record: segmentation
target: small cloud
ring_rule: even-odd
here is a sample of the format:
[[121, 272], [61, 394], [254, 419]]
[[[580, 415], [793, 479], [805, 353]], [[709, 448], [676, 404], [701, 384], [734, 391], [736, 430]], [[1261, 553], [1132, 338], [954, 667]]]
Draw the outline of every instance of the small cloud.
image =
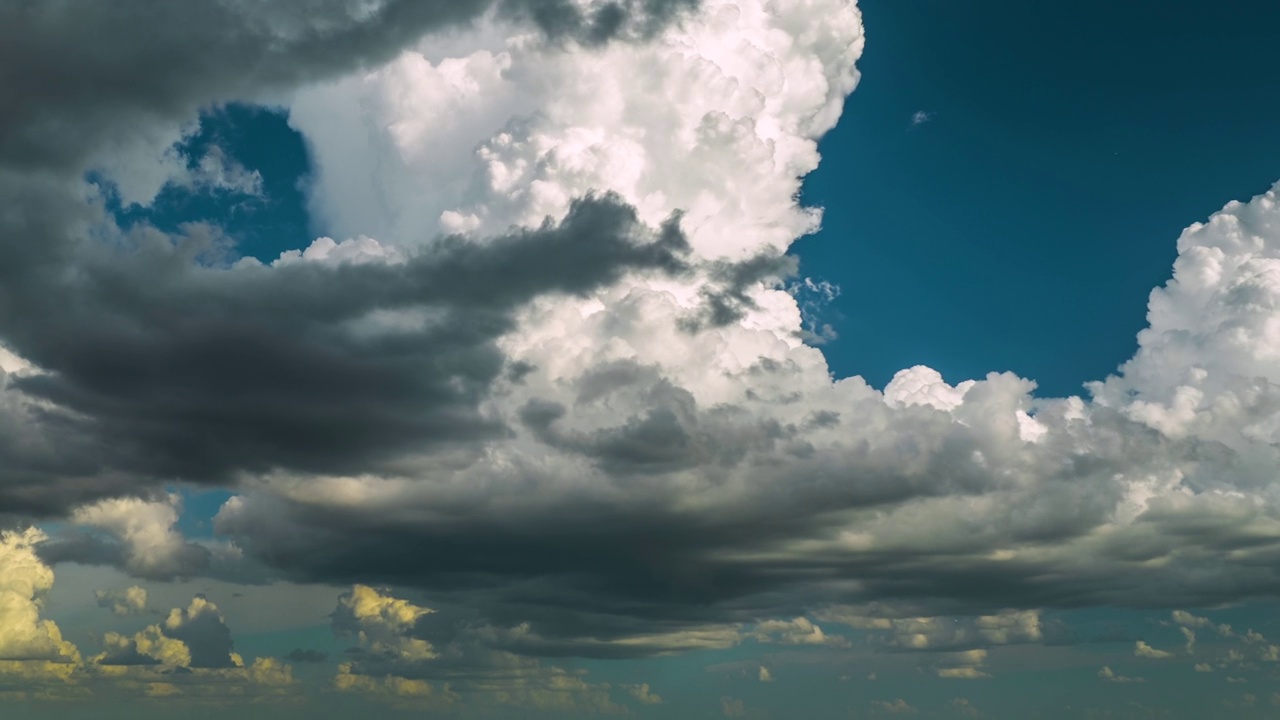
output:
[[1141, 677], [1130, 677], [1117, 674], [1108, 666], [1104, 666], [1098, 673], [1098, 677], [1106, 682], [1126, 684], [1139, 683], [1145, 682], [1145, 679]]
[[976, 667], [957, 667], [955, 668], [940, 668], [936, 669], [936, 675], [941, 678], [948, 679], [960, 679], [971, 680], [986, 679], [992, 676]]
[[726, 717], [745, 717], [746, 711], [744, 702], [741, 699], [725, 696], [721, 698], [722, 713]]
[[1213, 668], [1207, 663], [1197, 663], [1194, 667], [1194, 672], [1205, 673], [1213, 672]]
[[1152, 659], [1166, 659], [1172, 657], [1172, 653], [1154, 648], [1140, 640], [1135, 643], [1134, 656]]
[[912, 714], [916, 712], [916, 708], [905, 702], [902, 698], [891, 701], [871, 701], [871, 706], [880, 711], [892, 714]]
[[931, 121], [934, 117], [936, 113], [920, 110], [912, 114], [910, 121], [911, 127], [917, 127]]
[[772, 682], [774, 679], [769, 669], [763, 666], [759, 666], [758, 678], [760, 682]]
[[98, 590], [94, 593], [98, 607], [111, 609], [114, 614], [121, 615], [140, 614], [147, 610], [147, 592], [143, 587], [133, 586], [121, 591], [108, 591]]
[[659, 695], [652, 693], [649, 684], [644, 683], [623, 686], [633, 698], [645, 705], [653, 705], [662, 704], [663, 700]]
[[973, 680], [990, 678], [992, 676], [981, 668], [988, 654], [984, 648], [950, 654], [947, 666], [935, 668], [935, 673], [938, 677], [946, 679], [958, 679]]

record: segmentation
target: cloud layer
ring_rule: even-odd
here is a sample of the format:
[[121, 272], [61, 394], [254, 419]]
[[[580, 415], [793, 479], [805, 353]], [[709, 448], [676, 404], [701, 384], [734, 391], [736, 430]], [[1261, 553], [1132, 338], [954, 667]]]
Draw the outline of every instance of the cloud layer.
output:
[[[860, 13], [846, 0], [565, 3], [320, 3], [306, 15], [229, 2], [180, 17], [128, 54], [74, 42], [75, 57], [53, 57], [44, 48], [134, 22], [129, 13], [95, 4], [10, 9], [8, 52], [29, 62], [32, 76], [0, 82], [19, 102], [0, 118], [0, 272], [0, 513], [68, 519], [78, 527], [49, 542], [37, 532], [4, 535], [0, 654], [11, 660], [80, 663], [36, 605], [53, 580], [46, 561], [104, 562], [151, 580], [212, 574], [346, 585], [332, 627], [356, 645], [333, 681], [336, 690], [452, 704], [449, 680], [515, 705], [614, 711], [623, 695], [532, 656], [636, 657], [744, 643], [843, 648], [850, 642], [832, 624], [877, 632], [886, 650], [939, 652], [933, 674], [955, 680], [987, 678], [988, 647], [1042, 641], [1041, 608], [1205, 606], [1280, 592], [1280, 516], [1273, 482], [1280, 428], [1280, 188], [1225, 209], [1182, 235], [1172, 281], [1153, 292], [1137, 355], [1081, 398], [1037, 398], [1033, 381], [1003, 372], [951, 384], [929, 367], [904, 368], [884, 390], [831, 374], [794, 288], [834, 289], [794, 275], [789, 244], [820, 226], [820, 212], [797, 202], [801, 178], [818, 164], [817, 144], [855, 87], [863, 39]], [[328, 235], [268, 262], [241, 257], [215, 226], [189, 225], [176, 235], [116, 223], [103, 193], [146, 204], [174, 175], [168, 155], [204, 105], [266, 98], [285, 104], [316, 159], [310, 202]], [[201, 597], [139, 633], [109, 635], [93, 666], [235, 673], [286, 686], [283, 666], [239, 661], [218, 608]], [[174, 482], [236, 488], [214, 522], [219, 542], [192, 542], [176, 531], [179, 503], [161, 489]], [[122, 615], [147, 606], [137, 593], [99, 598]], [[656, 706], [658, 696], [637, 683], [626, 702]], [[1138, 641], [1138, 658], [1163, 659], [1173, 652]], [[63, 82], [73, 62], [103, 76]], [[744, 701], [725, 697], [725, 714], [745, 714]], [[1105, 666], [1103, 681], [1138, 682]]]

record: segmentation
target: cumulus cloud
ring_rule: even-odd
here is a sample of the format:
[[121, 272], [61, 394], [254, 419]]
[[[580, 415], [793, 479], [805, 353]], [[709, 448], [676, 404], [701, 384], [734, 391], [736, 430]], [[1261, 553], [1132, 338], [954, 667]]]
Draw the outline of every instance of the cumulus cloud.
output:
[[35, 528], [19, 532], [0, 532], [0, 661], [47, 661], [57, 663], [73, 663], [79, 661], [79, 653], [72, 644], [64, 640], [57, 625], [50, 620], [41, 618], [41, 598], [53, 587], [54, 577], [53, 570], [36, 555], [35, 547], [45, 536]]
[[[99, 553], [108, 557], [113, 556], [124, 569], [138, 577], [157, 579], [169, 579], [197, 574], [209, 565], [210, 553], [206, 548], [188, 542], [175, 528], [181, 507], [180, 499], [174, 494], [159, 500], [128, 498], [109, 499], [77, 508], [71, 517], [73, 524], [105, 531], [117, 544], [95, 544], [92, 538], [70, 540], [65, 547], [51, 546], [44, 554], [54, 560], [78, 558], [90, 559]], [[145, 590], [141, 597], [145, 605]]]
[[433, 659], [438, 656], [429, 642], [410, 636], [419, 619], [433, 612], [430, 608], [420, 607], [401, 599], [386, 596], [367, 586], [357, 585], [340, 597], [338, 607], [333, 616], [333, 629], [340, 635], [353, 634], [358, 640], [362, 649], [375, 655], [388, 656], [395, 660], [416, 661]]
[[121, 591], [108, 591], [98, 590], [94, 593], [98, 606], [111, 609], [114, 614], [121, 615], [139, 614], [146, 611], [148, 594], [145, 588], [138, 586], [131, 586]]

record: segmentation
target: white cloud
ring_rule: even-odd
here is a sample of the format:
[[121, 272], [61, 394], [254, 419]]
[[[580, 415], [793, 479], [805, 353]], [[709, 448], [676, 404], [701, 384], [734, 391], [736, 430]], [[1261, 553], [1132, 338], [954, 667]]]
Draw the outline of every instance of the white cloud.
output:
[[1134, 653], [1135, 656], [1149, 659], [1165, 659], [1173, 657], [1173, 653], [1151, 647], [1145, 642], [1140, 640], [1135, 642]]
[[175, 528], [181, 508], [181, 499], [174, 493], [159, 499], [151, 500], [130, 497], [104, 500], [77, 508], [70, 518], [74, 524], [105, 530], [117, 539], [123, 547], [125, 568], [135, 576], [164, 579], [188, 575], [200, 570], [208, 563], [209, 550], [190, 543]]
[[40, 530], [29, 529], [21, 532], [3, 531], [0, 535], [0, 661], [51, 661], [57, 663], [74, 663], [79, 661], [79, 653], [73, 645], [63, 639], [59, 628], [53, 621], [41, 618], [41, 599], [54, 585], [54, 572], [36, 555], [35, 546], [46, 538]]
[[932, 120], [934, 116], [934, 113], [922, 110], [913, 113], [910, 119], [910, 124], [913, 128], [924, 124]]

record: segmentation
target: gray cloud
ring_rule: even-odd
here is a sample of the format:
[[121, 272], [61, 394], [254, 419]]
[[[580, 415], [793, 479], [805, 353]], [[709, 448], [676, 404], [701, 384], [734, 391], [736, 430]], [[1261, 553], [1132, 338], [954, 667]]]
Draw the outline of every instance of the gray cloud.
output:
[[[480, 243], [449, 237], [402, 263], [213, 267], [190, 263], [191, 246], [206, 238], [198, 227], [175, 245], [148, 228], [121, 237], [125, 250], [83, 244], [73, 271], [0, 288], [0, 302], [28, 310], [0, 318], [0, 331], [13, 348], [47, 372], [7, 378], [7, 388], [60, 409], [32, 413], [23, 432], [38, 428], [49, 440], [67, 438], [81, 448], [74, 461], [85, 478], [118, 474], [224, 481], [235, 472], [289, 468], [319, 472], [354, 472], [388, 466], [399, 453], [423, 451], [431, 445], [497, 437], [506, 432], [500, 419], [484, 415], [477, 406], [506, 362], [493, 340], [511, 327], [511, 312], [541, 293], [580, 294], [634, 270], [681, 271], [684, 240], [674, 222], [655, 234], [639, 224], [632, 210], [609, 196], [581, 200], [562, 222]], [[54, 453], [28, 458], [27, 444], [10, 449], [8, 487], [37, 511], [55, 511], [95, 489], [47, 485], [41, 478], [73, 476]], [[357, 327], [375, 313], [399, 310], [431, 314], [419, 329], [363, 335]], [[105, 495], [121, 489], [105, 479], [96, 489]]]
[[[0, 375], [0, 511], [56, 515], [103, 496], [142, 496], [162, 482], [240, 483], [244, 493], [226, 504], [216, 527], [281, 578], [390, 585], [427, 597], [439, 612], [374, 637], [360, 621], [372, 616], [335, 614], [335, 628], [360, 638], [359, 664], [446, 677], [458, 667], [503, 673], [509, 654], [620, 657], [733, 644], [742, 625], [832, 605], [876, 605], [880, 618], [992, 613], [1008, 608], [1194, 605], [1280, 592], [1274, 510], [1260, 494], [1276, 465], [1268, 354], [1218, 372], [1188, 370], [1185, 356], [1213, 369], [1272, 300], [1265, 262], [1231, 286], [1205, 288], [1219, 274], [1209, 246], [1185, 288], [1153, 296], [1158, 332], [1144, 336], [1144, 352], [1123, 377], [1095, 387], [1098, 402], [1032, 397], [1033, 384], [1007, 373], [952, 387], [926, 368], [912, 368], [880, 394], [856, 378], [835, 382], [817, 351], [797, 344], [794, 299], [771, 285], [794, 270], [785, 254], [746, 255], [714, 225], [747, 218], [781, 244], [817, 220], [797, 211], [792, 180], [814, 163], [812, 138], [833, 121], [860, 35], [846, 17], [845, 32], [823, 37], [823, 56], [748, 63], [768, 77], [714, 77], [721, 88], [744, 88], [742, 118], [691, 103], [691, 122], [665, 116], [673, 131], [645, 139], [665, 153], [682, 134], [698, 138], [696, 168], [661, 163], [631, 133], [616, 145], [600, 143], [607, 172], [649, 164], [725, 214], [705, 214], [699, 231], [711, 259], [693, 257], [678, 218], [654, 231], [625, 200], [605, 194], [579, 199], [560, 222], [486, 237], [426, 241], [416, 252], [340, 247], [327, 259], [227, 265], [228, 243], [214, 228], [192, 225], [174, 238], [145, 227], [125, 232], [86, 199], [79, 172], [160, 148], [201, 105], [254, 96], [377, 62], [428, 28], [468, 21], [491, 4], [383, 3], [370, 17], [356, 18], [347, 3], [319, 3], [313, 12], [225, 3], [149, 24], [165, 30], [117, 55], [89, 41], [138, 24], [125, 12], [87, 5], [77, 17], [56, 15], [71, 4], [14, 6], [3, 57], [30, 74], [0, 71], [8, 113], [0, 119], [0, 339], [38, 369]], [[611, 115], [509, 125], [475, 152], [493, 160], [483, 181], [516, 176], [540, 192], [494, 191], [502, 202], [457, 206], [481, 214], [499, 205], [567, 197], [602, 180], [580, 170], [578, 157], [542, 157], [542, 147], [579, 129], [613, 128]], [[564, 2], [506, 4], [553, 35], [593, 41], [648, 32], [648, 19], [670, 21], [683, 2], [599, 4], [589, 13]], [[50, 544], [46, 558], [102, 562], [156, 577], [205, 571], [215, 565], [199, 546], [90, 536]], [[197, 609], [173, 622], [195, 666], [225, 667], [231, 645], [222, 620]], [[980, 650], [993, 633], [1016, 636], [997, 622], [934, 635], [937, 648]], [[759, 98], [794, 88], [836, 87], [833, 97], [778, 102], [786, 117], [764, 116]], [[780, 83], [776, 68], [818, 68], [804, 82]], [[1219, 298], [1210, 332], [1185, 321]], [[705, 57], [697, 72], [672, 64], [673, 77], [715, 74]], [[743, 190], [743, 169], [762, 172], [760, 187]], [[804, 128], [776, 140], [753, 128]], [[651, 107], [668, 108], [673, 97], [654, 92]], [[939, 671], [978, 674], [975, 664]]]
[[468, 24], [498, 5], [506, 15], [532, 20], [554, 36], [602, 42], [620, 34], [651, 33], [697, 0], [628, 0], [595, 3], [584, 9], [570, 0], [466, 0], [448, 1], [386, 0], [376, 3], [330, 0], [297, 5], [266, 5], [238, 0], [207, 0], [177, 4], [155, 0], [125, 4], [73, 0], [53, 3], [8, 3], [0, 12], [0, 164], [46, 173], [51, 167], [76, 170], [89, 154], [129, 145], [175, 121], [191, 119], [199, 107], [235, 99], [249, 99], [334, 74], [383, 62], [430, 30]]

